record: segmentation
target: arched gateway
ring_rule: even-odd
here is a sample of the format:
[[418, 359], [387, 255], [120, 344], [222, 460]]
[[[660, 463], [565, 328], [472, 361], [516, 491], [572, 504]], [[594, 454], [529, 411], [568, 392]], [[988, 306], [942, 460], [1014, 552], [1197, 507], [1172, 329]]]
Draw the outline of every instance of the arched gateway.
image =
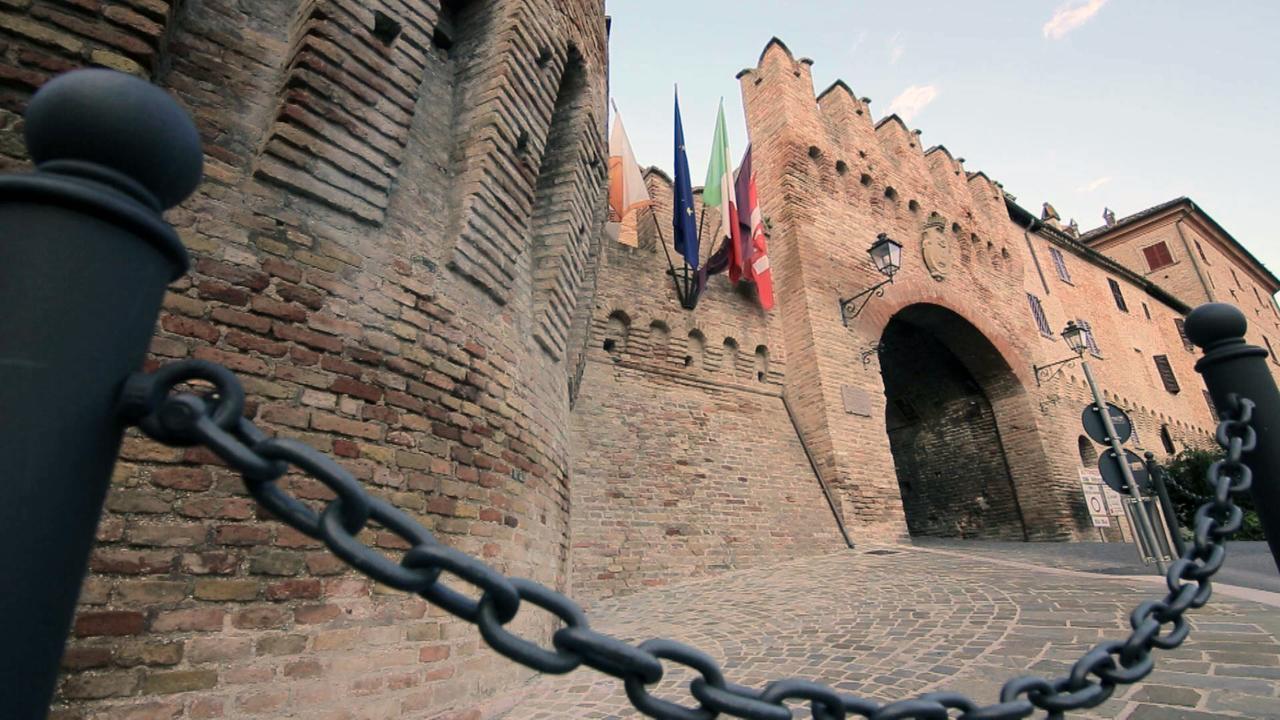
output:
[[908, 527], [912, 535], [1022, 540], [1033, 534], [1023, 508], [1035, 501], [1032, 481], [1042, 470], [1017, 449], [1022, 444], [1036, 442], [1032, 407], [1026, 390], [998, 349], [980, 330], [956, 312], [936, 304], [918, 303], [899, 310], [884, 327], [881, 339], [881, 368], [886, 400], [886, 427]]

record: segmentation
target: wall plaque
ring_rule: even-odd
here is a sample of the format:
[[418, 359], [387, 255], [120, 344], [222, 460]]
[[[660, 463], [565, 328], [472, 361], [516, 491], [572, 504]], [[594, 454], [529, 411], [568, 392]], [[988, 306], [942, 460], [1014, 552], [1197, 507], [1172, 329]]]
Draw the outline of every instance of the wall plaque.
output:
[[871, 417], [871, 403], [870, 396], [866, 391], [847, 385], [842, 385], [841, 390], [844, 407], [847, 413], [864, 417]]

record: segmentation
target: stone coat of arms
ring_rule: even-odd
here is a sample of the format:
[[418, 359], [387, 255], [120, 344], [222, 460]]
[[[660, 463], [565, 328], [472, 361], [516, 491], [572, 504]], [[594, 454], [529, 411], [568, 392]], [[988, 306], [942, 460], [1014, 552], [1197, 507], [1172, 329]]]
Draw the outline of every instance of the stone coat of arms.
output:
[[940, 281], [944, 279], [953, 262], [952, 239], [946, 234], [946, 220], [935, 212], [930, 215], [923, 228], [921, 238], [921, 252], [926, 268], [934, 279]]

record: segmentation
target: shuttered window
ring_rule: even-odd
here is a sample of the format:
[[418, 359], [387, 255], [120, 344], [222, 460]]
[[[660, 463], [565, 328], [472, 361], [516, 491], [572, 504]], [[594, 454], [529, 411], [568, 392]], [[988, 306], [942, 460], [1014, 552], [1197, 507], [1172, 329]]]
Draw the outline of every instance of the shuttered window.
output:
[[1173, 259], [1170, 251], [1165, 242], [1162, 241], [1146, 247], [1142, 250], [1150, 271], [1154, 271], [1173, 264]]
[[1161, 426], [1160, 434], [1160, 438], [1163, 446], [1166, 453], [1171, 455], [1175, 453], [1176, 449], [1167, 424]]
[[1101, 353], [1094, 334], [1088, 321], [1081, 319], [1077, 319], [1077, 323], [1084, 331], [1086, 346], [1092, 355], [1101, 357]]
[[1187, 351], [1194, 352], [1195, 348], [1194, 344], [1190, 341], [1186, 331], [1184, 318], [1175, 318], [1174, 323], [1181, 340]]
[[1116, 304], [1119, 310], [1128, 313], [1128, 308], [1119, 285], [1114, 279], [1108, 278], [1108, 282]]
[[1157, 368], [1158, 373], [1166, 390], [1171, 393], [1176, 393], [1180, 392], [1180, 387], [1174, 374], [1170, 363], [1166, 355], [1154, 355], [1153, 359]]
[[1040, 299], [1034, 295], [1028, 293], [1027, 296], [1032, 315], [1039, 330], [1042, 334], [1049, 337], [1053, 337], [1053, 333], [1043, 309]]
[[1212, 419], [1217, 423], [1220, 419], [1211, 395], [1208, 390], [1203, 390], [1203, 395], [1210, 411]]
[[1062, 254], [1057, 248], [1050, 247], [1048, 250], [1055, 269], [1060, 279], [1065, 282], [1070, 283], [1071, 279]]

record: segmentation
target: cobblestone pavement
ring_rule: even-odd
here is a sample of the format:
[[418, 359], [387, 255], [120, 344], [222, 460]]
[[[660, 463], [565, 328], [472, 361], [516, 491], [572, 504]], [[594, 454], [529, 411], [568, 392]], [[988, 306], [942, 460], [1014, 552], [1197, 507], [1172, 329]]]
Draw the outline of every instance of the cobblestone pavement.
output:
[[[1057, 676], [1097, 641], [1126, 635], [1128, 611], [1140, 600], [1162, 593], [1162, 584], [1142, 579], [1108, 577], [1047, 568], [1031, 569], [942, 552], [895, 546], [888, 548], [865, 548], [734, 573], [603, 602], [588, 609], [594, 627], [633, 642], [663, 636], [699, 647], [723, 663], [728, 680], [758, 687], [771, 679], [793, 676], [819, 680], [851, 693], [885, 702], [936, 690], [958, 690], [983, 703], [994, 702], [999, 686], [1010, 676], [1029, 673]], [[1280, 607], [1225, 596], [1220, 590], [1205, 608], [1191, 613], [1192, 636], [1179, 650], [1158, 652], [1156, 670], [1139, 686], [1122, 689], [1102, 707], [1068, 717], [1092, 718], [1202, 720], [1233, 717], [1280, 718]], [[482, 708], [481, 717], [505, 720], [636, 718], [642, 716], [630, 707], [619, 682], [587, 668], [565, 676], [539, 678], [521, 690], [496, 699]], [[681, 702], [688, 675], [673, 669], [655, 693]]]

